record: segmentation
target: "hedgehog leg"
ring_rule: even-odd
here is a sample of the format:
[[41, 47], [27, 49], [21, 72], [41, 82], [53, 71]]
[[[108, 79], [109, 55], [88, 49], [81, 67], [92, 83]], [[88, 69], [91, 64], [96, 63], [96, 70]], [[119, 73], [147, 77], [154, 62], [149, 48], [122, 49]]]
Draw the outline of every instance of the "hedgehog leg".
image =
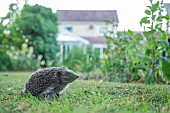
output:
[[68, 89], [70, 85], [69, 84], [65, 86], [59, 93], [60, 95], [64, 95], [67, 89], [67, 87]]
[[59, 93], [56, 93], [54, 90], [52, 93], [51, 91], [48, 95], [47, 93], [47, 96], [52, 97], [59, 97]]
[[53, 92], [54, 92], [54, 87], [52, 86], [50, 86], [46, 88], [39, 96], [44, 96], [48, 95]]
[[56, 90], [60, 88], [56, 87], [57, 86], [56, 83], [54, 83], [52, 84], [45, 89], [39, 96], [49, 96], [50, 97], [59, 96], [59, 91]]
[[21, 91], [21, 95], [23, 95], [27, 94], [27, 92], [25, 88]]

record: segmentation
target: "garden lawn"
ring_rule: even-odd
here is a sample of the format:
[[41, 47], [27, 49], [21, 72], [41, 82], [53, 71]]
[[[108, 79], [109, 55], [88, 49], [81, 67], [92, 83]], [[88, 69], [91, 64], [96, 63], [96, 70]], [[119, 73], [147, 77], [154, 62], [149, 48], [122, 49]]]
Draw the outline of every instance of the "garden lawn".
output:
[[121, 113], [145, 113], [149, 112], [150, 113], [159, 112], [170, 113], [170, 86], [166, 85], [151, 85], [135, 84], [115, 83], [92, 81], [76, 80], [78, 81], [73, 82], [63, 95], [58, 98], [53, 99], [47, 98], [42, 99], [34, 97], [30, 95], [24, 96], [20, 94], [20, 93], [23, 88], [25, 83], [28, 79], [31, 73], [20, 72], [2, 73], [1, 71], [0, 78], [0, 113], [20, 112], [33, 113], [58, 113], [56, 112], [68, 113], [72, 112], [77, 113], [94, 113], [92, 112], [99, 113], [107, 113], [111, 112], [112, 113], [116, 112]]

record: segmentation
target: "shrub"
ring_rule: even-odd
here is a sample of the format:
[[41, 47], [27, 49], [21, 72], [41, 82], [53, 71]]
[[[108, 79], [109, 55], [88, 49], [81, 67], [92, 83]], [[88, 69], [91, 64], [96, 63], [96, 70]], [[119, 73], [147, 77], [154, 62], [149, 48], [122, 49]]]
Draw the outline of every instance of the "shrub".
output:
[[140, 67], [137, 67], [138, 59], [143, 56], [143, 51], [139, 48], [140, 44], [139, 42], [142, 40], [142, 36], [139, 34], [135, 34], [131, 31], [130, 30], [127, 32], [119, 32], [117, 36], [118, 37], [111, 37], [113, 36], [111, 32], [110, 34], [112, 35], [106, 37], [107, 43], [106, 41], [107, 47], [106, 52], [107, 58], [104, 59], [104, 63], [101, 69], [102, 71], [105, 75], [105, 79], [109, 81], [127, 82], [133, 79], [137, 80], [140, 77], [137, 75], [138, 69]]
[[4, 49], [0, 49], [0, 56], [1, 54], [0, 59], [0, 71], [7, 71], [10, 67], [11, 69], [11, 61], [9, 56]]
[[28, 48], [24, 43], [22, 46], [22, 49], [20, 51], [16, 51], [15, 48], [11, 48], [10, 52], [9, 50], [8, 53], [9, 57], [10, 55], [11, 64], [10, 68], [7, 70], [22, 71], [32, 71], [38, 69], [40, 66], [40, 60], [34, 59], [33, 57], [33, 53], [32, 55], [33, 51], [32, 48]]

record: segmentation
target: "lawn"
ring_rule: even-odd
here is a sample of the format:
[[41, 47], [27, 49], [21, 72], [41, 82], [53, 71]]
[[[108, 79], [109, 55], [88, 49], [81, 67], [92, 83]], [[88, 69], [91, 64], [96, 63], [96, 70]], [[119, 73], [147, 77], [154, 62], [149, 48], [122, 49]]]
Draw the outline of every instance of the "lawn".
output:
[[42, 99], [34, 97], [30, 95], [24, 96], [20, 94], [20, 93], [23, 88], [25, 83], [29, 77], [31, 73], [19, 72], [20, 73], [13, 72], [9, 73], [0, 73], [0, 113], [20, 112], [33, 113], [58, 113], [56, 112], [68, 113], [72, 112], [77, 113], [114, 113], [112, 112], [121, 113], [148, 113], [146, 112], [152, 113], [157, 112], [170, 113], [170, 86], [166, 85], [151, 85], [137, 84], [113, 83], [96, 81], [92, 81], [78, 80], [71, 84], [69, 88], [67, 89], [65, 93], [58, 98], [53, 99], [47, 98]]

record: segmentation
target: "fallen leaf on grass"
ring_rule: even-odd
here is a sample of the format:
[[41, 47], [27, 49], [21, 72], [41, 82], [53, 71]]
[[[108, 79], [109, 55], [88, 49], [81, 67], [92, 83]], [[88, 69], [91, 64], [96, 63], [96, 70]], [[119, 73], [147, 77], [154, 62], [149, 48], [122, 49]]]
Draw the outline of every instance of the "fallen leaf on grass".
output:
[[28, 104], [21, 103], [18, 107], [12, 110], [12, 112], [23, 111], [30, 107], [30, 105]]
[[143, 94], [144, 93], [141, 89], [137, 89], [137, 91], [139, 94]]

